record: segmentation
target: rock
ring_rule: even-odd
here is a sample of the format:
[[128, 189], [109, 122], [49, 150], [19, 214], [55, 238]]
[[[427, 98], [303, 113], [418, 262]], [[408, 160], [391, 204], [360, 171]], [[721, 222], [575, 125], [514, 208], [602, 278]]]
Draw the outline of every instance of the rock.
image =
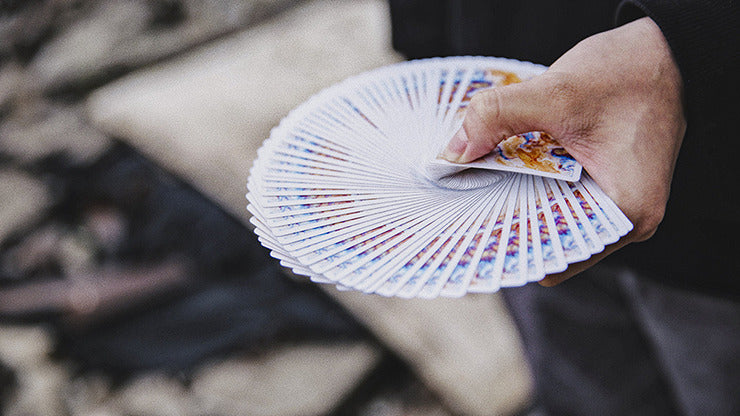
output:
[[[442, 404], [438, 396], [432, 392], [421, 382], [416, 374], [404, 363], [399, 363], [397, 358], [387, 357], [373, 372], [359, 390], [344, 401], [343, 406], [335, 411], [335, 414], [365, 416], [452, 416], [451, 412]], [[377, 376], [382, 375], [382, 379]]]
[[192, 382], [187, 385], [180, 379], [159, 373], [144, 374], [132, 379], [115, 389], [107, 378], [93, 374], [75, 378], [65, 366], [53, 363], [48, 355], [52, 348], [52, 339], [46, 331], [38, 327], [21, 328], [0, 326], [0, 361], [8, 365], [16, 375], [18, 384], [9, 403], [0, 403], [0, 412], [5, 415], [112, 415], [154, 416], [219, 414], [224, 416], [235, 415], [304, 416], [328, 414], [378, 362], [381, 355], [375, 346], [361, 342], [335, 345], [311, 345], [287, 346], [263, 356], [234, 357], [204, 365], [192, 378]]
[[63, 405], [63, 392], [67, 374], [62, 366], [46, 362], [27, 370], [24, 374], [19, 374], [18, 381], [19, 386], [13, 401], [5, 410], [4, 415], [12, 416], [17, 415], [37, 415], [60, 416], [66, 415]]
[[[16, 376], [15, 372], [11, 369], [5, 366], [1, 360], [0, 362], [0, 403], [7, 403], [11, 398], [12, 394], [15, 389], [16, 385]], [[2, 406], [0, 404], [0, 410], [2, 410]]]
[[85, 213], [84, 220], [84, 227], [90, 233], [96, 244], [105, 254], [114, 253], [119, 249], [126, 236], [128, 225], [127, 219], [120, 210], [112, 206], [101, 204], [89, 208]]
[[16, 244], [4, 252], [0, 261], [0, 266], [5, 278], [19, 280], [34, 273], [52, 270], [58, 262], [59, 255], [58, 246], [62, 238], [64, 233], [61, 227], [57, 224], [52, 224], [34, 230]]
[[271, 416], [304, 416], [329, 414], [336, 405], [379, 360], [378, 350], [362, 343], [343, 346], [300, 346], [288, 347], [262, 358], [252, 359], [230, 359], [204, 369], [195, 377], [192, 385], [193, 393], [201, 405], [200, 414]]
[[[113, 266], [91, 269], [84, 273], [84, 267], [69, 274], [66, 279], [39, 279], [27, 284], [8, 287], [0, 290], [0, 316], [21, 317], [33, 316], [48, 313], [59, 313], [67, 324], [80, 327], [94, 323], [98, 324], [105, 319], [130, 309], [135, 305], [151, 299], [157, 295], [170, 292], [186, 284], [187, 266], [178, 260], [165, 260], [160, 263], [128, 268]], [[83, 249], [82, 255], [87, 256]]]
[[32, 327], [24, 328], [8, 326], [0, 326], [0, 360], [15, 369], [24, 370], [36, 366], [39, 362], [43, 361], [52, 349], [52, 340], [48, 333], [39, 327]]
[[104, 403], [110, 394], [111, 390], [111, 381], [107, 377], [100, 374], [90, 374], [83, 377], [79, 377], [71, 379], [64, 390], [64, 403], [66, 407], [71, 415], [85, 415], [122, 414], [113, 410], [116, 406], [108, 406]]
[[24, 75], [21, 67], [14, 62], [11, 62], [0, 67], [0, 113], [6, 112], [10, 106], [10, 103], [18, 94], [24, 79]]
[[91, 375], [69, 381], [66, 390], [66, 404], [74, 415], [193, 416], [205, 415], [296, 416], [324, 415], [329, 413], [337, 403], [378, 362], [379, 352], [375, 347], [362, 343], [343, 345], [321, 346], [317, 345], [284, 347], [265, 356], [249, 357], [234, 357], [204, 365], [187, 385], [180, 379], [158, 373], [144, 374], [128, 381], [118, 389], [113, 390], [109, 381], [103, 377]]
[[14, 370], [17, 377], [17, 387], [12, 401], [4, 407], [0, 403], [0, 411], [5, 415], [47, 415], [52, 416], [63, 415], [63, 390], [66, 373], [63, 367], [51, 363], [48, 358], [52, 342], [48, 333], [39, 327], [20, 328], [0, 326], [0, 360], [7, 364]]
[[111, 393], [112, 387], [111, 381], [105, 376], [98, 374], [92, 374], [71, 379], [66, 385], [64, 397], [64, 404], [70, 415], [90, 416], [117, 415], [123, 415], [116, 403], [108, 403], [106, 402]]
[[197, 401], [178, 380], [159, 374], [152, 374], [140, 377], [129, 383], [106, 401], [112, 404], [116, 404], [121, 414], [135, 416], [181, 416], [190, 415], [197, 404]]
[[67, 0], [59, 1], [40, 1], [30, 2], [26, 1], [4, 2], [2, 16], [0, 16], [0, 51], [0, 57], [6, 58], [10, 57], [19, 59], [24, 62], [33, 54], [36, 49], [49, 35], [57, 25], [67, 17], [66, 9], [75, 9], [70, 6], [71, 1]]
[[356, 2], [314, 1], [290, 11], [276, 19], [198, 50], [181, 58], [132, 75], [94, 92], [88, 102], [90, 117], [99, 126], [114, 136], [123, 138], [141, 151], [179, 173], [238, 217], [247, 218], [244, 196], [247, 173], [257, 149], [270, 131], [288, 111], [317, 91], [349, 75], [399, 60], [390, 49], [388, 12], [383, 1], [377, 0]]
[[109, 0], [89, 3], [89, 13], [84, 16], [60, 26], [59, 34], [42, 46], [32, 61], [31, 70], [43, 89], [55, 91], [103, 81], [107, 77], [146, 65], [244, 26], [285, 7], [293, 2], [288, 0], [255, 0], [249, 1], [225, 0], [212, 0], [154, 1], [142, 0], [124, 1]]
[[0, 151], [22, 164], [32, 163], [40, 159], [57, 154], [66, 156], [72, 163], [80, 163], [93, 161], [109, 148], [111, 142], [109, 138], [88, 124], [79, 106], [72, 105], [68, 106], [50, 103], [39, 98], [23, 104], [14, 109], [5, 121], [0, 127]]
[[45, 186], [42, 182], [18, 170], [0, 170], [0, 242], [4, 241], [7, 237], [27, 226], [39, 218], [44, 213], [50, 202], [49, 196]]
[[408, 408], [395, 401], [381, 400], [375, 400], [357, 416], [451, 416], [451, 414], [443, 408], [439, 406], [416, 406]]
[[435, 300], [386, 298], [326, 288], [329, 293], [410, 364], [431, 389], [435, 391], [456, 414], [473, 415], [500, 415], [511, 414], [527, 405], [533, 386], [517, 332], [500, 295], [468, 295], [458, 299], [439, 298]]
[[96, 248], [90, 240], [79, 234], [67, 233], [58, 241], [59, 260], [63, 274], [67, 276], [73, 276], [93, 270], [96, 264], [95, 260]]

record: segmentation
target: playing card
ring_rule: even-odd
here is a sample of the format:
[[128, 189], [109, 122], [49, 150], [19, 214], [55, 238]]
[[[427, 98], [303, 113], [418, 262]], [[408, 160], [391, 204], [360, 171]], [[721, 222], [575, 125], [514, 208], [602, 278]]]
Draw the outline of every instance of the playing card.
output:
[[291, 112], [264, 142], [250, 171], [247, 187], [248, 209], [259, 240], [282, 265], [318, 283], [333, 283], [341, 290], [355, 290], [387, 296], [433, 298], [439, 296], [457, 297], [469, 292], [487, 292], [540, 280], [547, 274], [563, 271], [568, 264], [586, 259], [629, 232], [632, 224], [587, 174], [581, 175], [581, 166], [544, 132], [532, 132], [506, 139], [493, 153], [479, 160], [460, 166], [435, 160], [438, 153], [458, 128], [474, 93], [531, 78], [545, 70], [542, 66], [495, 58], [464, 57], [423, 60], [393, 65], [353, 77], [325, 90]]
[[542, 184], [538, 188], [549, 205], [548, 211], [552, 212], [552, 214], [555, 224], [556, 233], [560, 240], [567, 263], [579, 262], [589, 257], [590, 253], [583, 236], [578, 228], [576, 223], [564, 201], [561, 194], [552, 188], [549, 182], [543, 178], [538, 182]]
[[476, 160], [465, 164], [452, 163], [442, 159], [432, 159], [431, 164], [469, 168], [488, 169], [530, 174], [569, 181], [578, 181], [583, 167], [555, 141], [547, 134], [543, 132], [531, 132], [510, 137], [499, 144], [491, 153]]
[[537, 217], [536, 191], [534, 187], [533, 177], [527, 174], [523, 179], [522, 193], [524, 198], [526, 198], [526, 225], [526, 241], [527, 281], [539, 281], [545, 274], [545, 257], [542, 246], [543, 237], [540, 233], [540, 228]]
[[528, 262], [526, 257], [528, 240], [527, 236], [528, 232], [527, 223], [527, 195], [524, 191], [524, 180], [522, 176], [518, 176], [518, 186], [516, 198], [510, 198], [514, 201], [513, 206], [513, 213], [510, 233], [507, 243], [501, 279], [501, 284], [506, 287], [517, 286], [525, 284], [528, 280]]
[[558, 181], [551, 179], [547, 179], [546, 181], [555, 194], [557, 201], [564, 202], [563, 206], [568, 208], [570, 215], [575, 222], [579, 234], [582, 236], [586, 246], [592, 254], [600, 252], [604, 250], [604, 244], [600, 241], [592, 224], [580, 205], [569, 190], [569, 188], [564, 181]]
[[511, 185], [503, 198], [493, 211], [491, 217], [496, 219], [493, 225], [491, 232], [482, 244], [482, 249], [479, 262], [469, 286], [469, 292], [491, 292], [497, 290], [501, 285], [501, 276], [503, 269], [514, 212], [515, 196], [515, 191], [513, 185]]

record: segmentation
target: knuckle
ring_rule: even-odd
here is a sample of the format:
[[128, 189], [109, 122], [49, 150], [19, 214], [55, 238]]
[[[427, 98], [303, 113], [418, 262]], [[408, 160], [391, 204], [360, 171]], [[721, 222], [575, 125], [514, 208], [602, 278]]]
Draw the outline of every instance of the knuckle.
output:
[[475, 95], [474, 98], [478, 98], [476, 103], [479, 107], [487, 109], [489, 115], [493, 118], [498, 118], [501, 116], [502, 104], [502, 99], [500, 90], [497, 88], [492, 88]]
[[501, 140], [516, 133], [510, 128], [509, 121], [505, 118], [504, 109], [505, 104], [503, 96], [501, 92], [498, 88], [492, 88], [487, 90], [479, 92], [472, 97], [468, 110], [469, 114], [464, 123], [465, 128], [481, 132], [485, 132], [485, 140], [492, 144], [496, 144]]
[[634, 231], [634, 234], [636, 241], [646, 241], [654, 235], [663, 219], [665, 214], [665, 207], [653, 209], [643, 215], [640, 220]]
[[557, 135], [559, 140], [568, 140], [572, 138], [582, 138], [590, 135], [597, 124], [597, 111], [593, 103], [583, 99], [583, 85], [573, 75], [562, 73], [555, 73], [546, 78], [546, 83], [544, 88], [545, 98], [550, 106], [554, 125], [552, 133]]
[[483, 91], [473, 96], [470, 103], [470, 110], [480, 123], [489, 131], [495, 121], [500, 118], [501, 112], [501, 105], [499, 93], [494, 89]]

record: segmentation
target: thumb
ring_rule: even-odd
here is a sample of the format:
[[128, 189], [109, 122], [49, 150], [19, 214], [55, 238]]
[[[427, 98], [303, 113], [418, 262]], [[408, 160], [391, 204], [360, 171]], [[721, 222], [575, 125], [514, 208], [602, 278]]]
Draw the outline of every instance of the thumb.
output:
[[539, 87], [539, 80], [535, 78], [525, 82], [483, 90], [475, 94], [468, 105], [462, 127], [452, 138], [440, 157], [453, 163], [466, 163], [488, 154], [503, 140], [514, 135], [534, 131], [548, 131], [547, 127], [551, 126], [552, 113], [545, 104], [547, 100], [542, 95], [542, 91]]

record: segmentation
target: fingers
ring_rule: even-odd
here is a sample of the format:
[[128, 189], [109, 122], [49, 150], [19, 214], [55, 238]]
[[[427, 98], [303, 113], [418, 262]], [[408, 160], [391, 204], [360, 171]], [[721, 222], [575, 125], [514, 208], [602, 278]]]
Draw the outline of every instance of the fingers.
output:
[[491, 152], [502, 140], [517, 134], [533, 131], [547, 131], [546, 127], [550, 127], [553, 117], [549, 113], [541, 92], [540, 83], [534, 79], [526, 82], [482, 91], [474, 95], [467, 109], [462, 128], [456, 133], [440, 156], [442, 158], [455, 163], [467, 163]]

